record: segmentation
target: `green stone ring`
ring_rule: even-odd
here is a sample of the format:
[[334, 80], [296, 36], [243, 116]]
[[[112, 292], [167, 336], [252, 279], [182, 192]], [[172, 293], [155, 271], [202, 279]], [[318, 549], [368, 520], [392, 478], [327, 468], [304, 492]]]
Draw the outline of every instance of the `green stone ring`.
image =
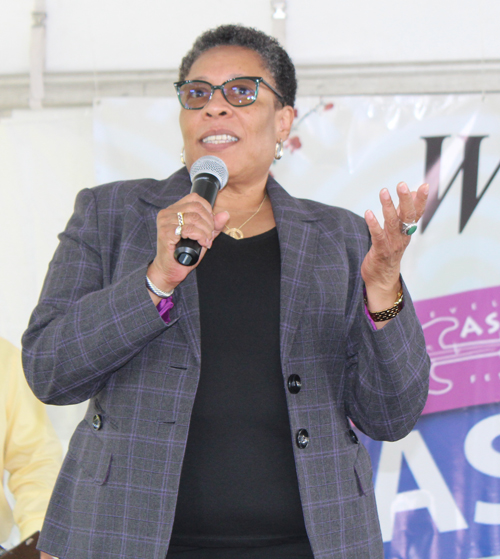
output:
[[411, 236], [417, 229], [417, 224], [414, 222], [409, 223], [401, 222], [401, 232], [406, 235]]

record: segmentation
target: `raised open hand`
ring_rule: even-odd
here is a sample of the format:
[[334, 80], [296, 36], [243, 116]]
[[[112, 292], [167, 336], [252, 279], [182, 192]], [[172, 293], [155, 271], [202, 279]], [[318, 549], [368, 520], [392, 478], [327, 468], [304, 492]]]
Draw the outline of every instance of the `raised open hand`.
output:
[[412, 237], [404, 232], [405, 224], [417, 223], [423, 215], [430, 187], [426, 184], [421, 185], [417, 191], [410, 192], [408, 186], [403, 182], [398, 184], [397, 189], [399, 204], [395, 207], [388, 190], [384, 188], [380, 193], [380, 198], [384, 219], [383, 228], [379, 223], [373, 212], [369, 210], [364, 214], [372, 239], [372, 245], [361, 266], [361, 273], [366, 287], [369, 310], [373, 312], [389, 308], [394, 303], [396, 295], [400, 288], [400, 266], [402, 257]]

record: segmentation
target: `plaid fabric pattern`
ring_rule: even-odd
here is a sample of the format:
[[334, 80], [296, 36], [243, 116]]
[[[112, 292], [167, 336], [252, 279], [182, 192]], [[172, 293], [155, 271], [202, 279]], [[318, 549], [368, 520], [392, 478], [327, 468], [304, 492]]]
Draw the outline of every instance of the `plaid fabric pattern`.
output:
[[[40, 540], [40, 548], [62, 559], [165, 559], [173, 521], [183, 457], [200, 370], [200, 331], [197, 285], [194, 271], [176, 290], [170, 324], [163, 323], [144, 285], [145, 272], [156, 251], [156, 213], [190, 192], [190, 180], [184, 168], [165, 181], [151, 180], [118, 182], [82, 191], [51, 263], [39, 301], [23, 339], [25, 371], [32, 390], [45, 403], [65, 405], [90, 399], [88, 412], [74, 434], [53, 494]], [[369, 437], [394, 441], [410, 432], [424, 405], [427, 393], [429, 365], [423, 335], [407, 292], [404, 310], [381, 331], [374, 331], [364, 313], [360, 267], [371, 241], [363, 219], [345, 210], [291, 197], [270, 177], [268, 187], [279, 234], [282, 259], [281, 300], [281, 353], [284, 384], [291, 373], [300, 375], [303, 387], [297, 395], [286, 391], [300, 492], [306, 525], [315, 558], [382, 559], [383, 551], [372, 486], [370, 458], [364, 447], [350, 440], [348, 417]], [[294, 443], [298, 429], [308, 430], [311, 443], [302, 450]], [[92, 419], [96, 413], [103, 419], [100, 430], [92, 429]]]

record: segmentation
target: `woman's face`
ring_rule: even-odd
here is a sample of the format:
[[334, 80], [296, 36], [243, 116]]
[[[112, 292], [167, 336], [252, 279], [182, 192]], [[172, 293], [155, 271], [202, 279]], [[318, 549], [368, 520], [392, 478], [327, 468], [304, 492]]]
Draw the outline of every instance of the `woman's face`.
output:
[[[289, 106], [282, 108], [275, 95], [268, 87], [261, 83], [256, 101], [249, 106], [239, 107], [233, 106], [226, 101], [220, 90], [216, 90], [212, 98], [206, 106], [200, 110], [191, 110], [181, 109], [180, 122], [184, 143], [186, 165], [188, 169], [199, 158], [206, 155], [214, 155], [220, 158], [226, 163], [229, 173], [229, 184], [256, 184], [266, 180], [271, 165], [274, 158], [276, 142], [287, 139], [293, 119], [293, 109]], [[189, 80], [198, 79], [207, 81], [214, 85], [219, 85], [229, 79], [241, 76], [253, 76], [262, 77], [275, 87], [275, 83], [268, 71], [264, 68], [260, 57], [255, 51], [241, 47], [226, 46], [212, 48], [204, 53], [194, 62], [186, 79]]]

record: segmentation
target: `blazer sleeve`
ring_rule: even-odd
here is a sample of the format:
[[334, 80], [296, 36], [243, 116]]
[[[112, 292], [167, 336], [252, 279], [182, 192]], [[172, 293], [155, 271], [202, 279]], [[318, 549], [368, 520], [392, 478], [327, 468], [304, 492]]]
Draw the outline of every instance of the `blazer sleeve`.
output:
[[427, 353], [423, 331], [406, 286], [402, 280], [404, 295], [404, 309], [380, 330], [374, 329], [365, 312], [363, 293], [364, 284], [361, 275], [361, 264], [371, 244], [370, 234], [363, 219], [348, 212], [343, 212], [343, 231], [346, 247], [349, 276], [345, 313], [346, 355], [343, 400], [346, 414], [358, 428], [372, 439], [394, 441], [405, 437], [414, 426], [424, 407], [428, 392], [430, 361]]
[[403, 438], [411, 431], [422, 411], [427, 398], [429, 381], [430, 361], [426, 349], [424, 335], [409, 294], [403, 282], [405, 304], [401, 312], [380, 330], [375, 330], [366, 316], [361, 291], [356, 304], [356, 316], [348, 333], [346, 363], [346, 380], [344, 400], [347, 414], [359, 429], [373, 439], [394, 441]]
[[111, 221], [99, 224], [96, 197], [94, 190], [88, 189], [78, 193], [74, 213], [65, 230], [59, 237], [60, 242], [49, 268], [38, 304], [31, 317], [28, 328], [23, 337], [23, 363], [27, 380], [35, 395], [45, 403], [64, 405], [85, 401], [99, 392], [112, 374], [116, 373], [146, 345], [169, 327], [161, 319], [145, 287], [146, 265], [138, 265], [137, 269], [108, 285], [104, 285], [103, 261], [100, 240], [100, 227], [111, 227]]

